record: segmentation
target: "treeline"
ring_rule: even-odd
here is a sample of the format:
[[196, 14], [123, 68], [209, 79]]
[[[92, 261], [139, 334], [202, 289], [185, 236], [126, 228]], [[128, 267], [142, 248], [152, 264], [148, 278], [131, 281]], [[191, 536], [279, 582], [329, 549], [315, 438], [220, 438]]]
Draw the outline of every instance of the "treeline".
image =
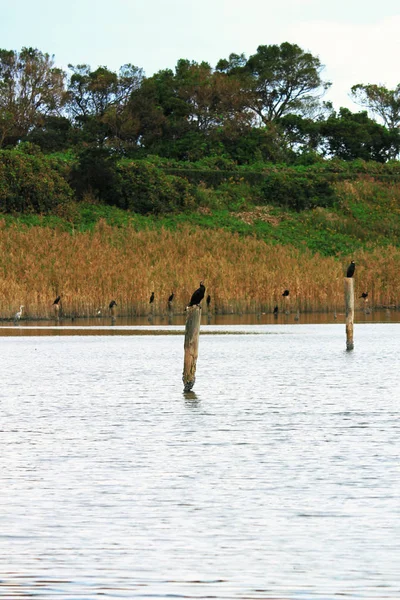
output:
[[336, 112], [330, 104], [322, 100], [331, 83], [323, 79], [323, 66], [318, 58], [294, 44], [260, 45], [254, 55], [232, 54], [212, 67], [209, 63], [179, 60], [174, 70], [164, 69], [147, 78], [140, 67], [127, 63], [116, 73], [103, 66], [94, 70], [88, 65], [70, 65], [68, 74], [57, 67], [52, 56], [37, 49], [0, 50], [0, 148], [11, 149], [23, 142], [32, 142], [45, 153], [73, 151], [75, 156], [89, 148], [108, 152], [111, 160], [114, 155], [137, 160], [151, 155], [179, 161], [199, 161], [211, 156], [232, 161], [237, 165], [251, 165], [258, 162], [293, 165], [310, 165], [328, 159], [376, 161], [382, 163], [395, 159], [400, 153], [400, 84], [393, 90], [373, 84], [356, 84], [350, 91], [352, 97], [364, 110], [356, 113], [342, 107]]

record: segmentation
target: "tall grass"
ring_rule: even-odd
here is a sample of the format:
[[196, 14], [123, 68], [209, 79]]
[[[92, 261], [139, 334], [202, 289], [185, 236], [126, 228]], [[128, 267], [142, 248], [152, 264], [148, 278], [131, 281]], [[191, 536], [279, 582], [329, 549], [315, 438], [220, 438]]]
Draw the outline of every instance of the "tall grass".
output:
[[150, 293], [155, 290], [155, 313], [166, 312], [168, 294], [175, 292], [174, 306], [177, 313], [182, 311], [202, 278], [219, 312], [246, 312], [271, 311], [276, 304], [284, 308], [282, 293], [285, 288], [290, 288], [290, 309], [305, 311], [330, 310], [340, 309], [343, 304], [343, 275], [350, 258], [356, 259], [356, 292], [369, 291], [371, 304], [380, 305], [400, 304], [400, 250], [393, 247], [370, 251], [359, 251], [353, 256], [339, 260], [286, 246], [271, 245], [254, 237], [244, 238], [226, 231], [183, 226], [173, 231], [164, 229], [136, 231], [133, 227], [114, 228], [101, 221], [91, 232], [71, 233], [44, 227], [8, 227], [0, 220], [0, 318], [11, 318], [22, 303], [27, 317], [52, 318], [52, 303], [56, 295], [61, 294], [63, 311], [65, 315], [92, 316], [100, 309], [104, 315], [111, 299], [117, 300], [119, 314], [132, 315], [148, 313]]

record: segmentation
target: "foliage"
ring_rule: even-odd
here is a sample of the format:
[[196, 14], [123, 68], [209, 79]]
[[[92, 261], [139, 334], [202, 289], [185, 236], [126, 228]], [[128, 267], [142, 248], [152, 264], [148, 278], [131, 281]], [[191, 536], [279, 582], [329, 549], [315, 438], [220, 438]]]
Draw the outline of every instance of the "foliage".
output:
[[61, 69], [54, 67], [54, 57], [33, 48], [23, 48], [19, 53], [15, 51], [0, 50], [0, 147], [13, 145], [29, 132], [31, 128], [42, 125], [45, 116], [57, 115], [65, 100], [64, 80], [65, 75]]
[[351, 161], [360, 158], [364, 160], [371, 160], [379, 162], [385, 162], [389, 159], [394, 157], [400, 152], [400, 134], [398, 130], [389, 130], [367, 117], [367, 112], [353, 113], [345, 108], [341, 108], [338, 114], [333, 113], [326, 121], [320, 124], [320, 134], [324, 141], [322, 145], [329, 156], [334, 156], [338, 158]]
[[26, 143], [16, 150], [0, 150], [0, 212], [23, 212], [48, 213], [71, 201], [73, 193], [65, 178], [66, 174], [65, 166], [58, 164], [56, 160], [47, 158], [40, 153], [40, 149]]
[[394, 90], [390, 90], [384, 86], [373, 84], [363, 85], [365, 84], [356, 84], [351, 89], [351, 93], [355, 102], [365, 107], [374, 114], [381, 118], [385, 126], [392, 131], [400, 126], [400, 84], [398, 84]]
[[257, 48], [257, 52], [246, 61], [244, 56], [231, 55], [229, 61], [223, 60], [218, 63], [216, 68], [242, 80], [248, 89], [247, 100], [249, 108], [255, 113], [262, 123], [266, 124], [289, 113], [302, 114], [309, 112], [315, 105], [317, 100], [329, 87], [331, 83], [322, 81], [321, 74], [323, 66], [318, 58], [303, 50], [297, 45], [286, 42], [280, 45], [262, 45]]

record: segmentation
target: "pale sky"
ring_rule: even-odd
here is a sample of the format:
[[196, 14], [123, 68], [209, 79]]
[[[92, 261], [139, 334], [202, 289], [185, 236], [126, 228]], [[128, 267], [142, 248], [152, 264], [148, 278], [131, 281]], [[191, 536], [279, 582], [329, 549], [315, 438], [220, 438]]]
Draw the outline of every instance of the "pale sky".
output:
[[56, 65], [66, 69], [68, 64], [88, 64], [94, 69], [101, 65], [117, 71], [126, 62], [143, 68], [147, 77], [160, 69], [174, 68], [180, 58], [198, 61], [206, 60], [214, 67], [219, 59], [228, 57], [230, 53], [244, 53], [247, 57], [256, 52], [257, 46], [287, 42], [294, 43], [318, 56], [326, 68], [322, 75], [334, 84], [324, 99], [332, 101], [336, 109], [343, 105], [358, 110], [348, 97], [351, 86], [358, 83], [381, 83], [393, 89], [400, 81], [400, 0], [284, 0], [150, 0], [71, 0], [67, 2], [59, 0], [0, 0], [0, 47], [9, 50], [19, 50], [24, 46], [31, 46], [54, 55]]

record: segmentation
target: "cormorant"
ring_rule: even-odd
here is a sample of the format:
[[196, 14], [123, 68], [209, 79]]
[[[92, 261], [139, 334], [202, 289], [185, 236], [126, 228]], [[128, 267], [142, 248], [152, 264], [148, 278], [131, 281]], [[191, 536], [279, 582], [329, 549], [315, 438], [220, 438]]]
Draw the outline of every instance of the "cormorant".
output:
[[278, 314], [279, 310], [278, 305], [276, 305], [273, 310], [273, 313], [276, 317]]
[[149, 302], [150, 304], [154, 302], [154, 290], [151, 294]]
[[61, 296], [57, 296], [53, 303], [53, 305], [58, 305], [61, 299]]
[[171, 294], [168, 299], [168, 302], [172, 302], [174, 297], [174, 293], [171, 293]]
[[351, 261], [350, 265], [348, 267], [346, 277], [349, 278], [353, 277], [355, 270], [355, 266], [356, 266], [354, 261]]
[[109, 309], [111, 309], [115, 306], [117, 306], [117, 304], [115, 300], [112, 300], [109, 304]]
[[206, 299], [207, 308], [208, 306], [209, 308], [209, 306], [211, 302], [211, 297], [209, 293]]
[[288, 297], [289, 295], [289, 290], [287, 289], [286, 288], [282, 294], [283, 297]]
[[200, 280], [200, 287], [193, 293], [190, 301], [189, 306], [199, 305], [203, 298], [204, 298], [205, 290], [204, 282]]
[[363, 292], [359, 298], [367, 299], [368, 295], [368, 292]]

